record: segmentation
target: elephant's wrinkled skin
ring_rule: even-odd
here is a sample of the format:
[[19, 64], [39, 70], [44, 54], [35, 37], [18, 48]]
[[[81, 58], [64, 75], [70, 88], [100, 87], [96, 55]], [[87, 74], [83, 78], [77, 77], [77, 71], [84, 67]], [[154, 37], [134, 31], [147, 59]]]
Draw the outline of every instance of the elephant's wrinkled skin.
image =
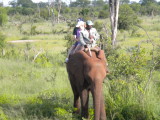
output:
[[[96, 53], [92, 51], [92, 57], [89, 56], [89, 53], [86, 54], [84, 51], [80, 51], [71, 56], [70, 55], [69, 61], [67, 64], [67, 70], [70, 81], [74, 96], [74, 106], [76, 109], [75, 113], [80, 113], [80, 106], [81, 108], [81, 116], [85, 118], [88, 118], [88, 109], [89, 95], [89, 91], [91, 91], [93, 97], [94, 111], [95, 109], [94, 119], [97, 120], [106, 120], [106, 115], [104, 102], [102, 88], [103, 81], [106, 76], [106, 72], [107, 70], [106, 65], [106, 61], [105, 57], [104, 52], [103, 50], [100, 50], [96, 58]], [[80, 105], [79, 97], [80, 97], [81, 103]]]

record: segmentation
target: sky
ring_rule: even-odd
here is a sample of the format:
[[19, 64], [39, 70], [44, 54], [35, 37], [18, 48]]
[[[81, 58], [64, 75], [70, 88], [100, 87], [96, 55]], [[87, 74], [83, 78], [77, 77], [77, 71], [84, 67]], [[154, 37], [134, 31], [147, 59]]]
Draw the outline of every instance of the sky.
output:
[[[1, 3], [3, 1], [3, 3], [6, 7], [8, 5], [9, 1], [13, 1], [14, 0], [0, 0]], [[48, 2], [48, 0], [31, 0], [36, 3], [39, 2]], [[141, 0], [131, 0], [129, 1], [139, 2]], [[64, 1], [69, 2], [70, 0], [61, 0]], [[159, 1], [160, 1], [160, 0], [156, 0]], [[72, 0], [73, 1], [75, 0]]]

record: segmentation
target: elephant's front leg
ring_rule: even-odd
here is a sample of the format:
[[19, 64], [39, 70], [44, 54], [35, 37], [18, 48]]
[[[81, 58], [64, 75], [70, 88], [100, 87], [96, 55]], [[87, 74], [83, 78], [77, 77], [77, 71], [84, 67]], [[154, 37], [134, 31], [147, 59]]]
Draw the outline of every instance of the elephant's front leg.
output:
[[80, 95], [81, 99], [81, 116], [85, 118], [88, 118], [89, 117], [88, 110], [89, 94], [89, 90], [85, 89], [83, 89], [81, 93], [81, 97]]

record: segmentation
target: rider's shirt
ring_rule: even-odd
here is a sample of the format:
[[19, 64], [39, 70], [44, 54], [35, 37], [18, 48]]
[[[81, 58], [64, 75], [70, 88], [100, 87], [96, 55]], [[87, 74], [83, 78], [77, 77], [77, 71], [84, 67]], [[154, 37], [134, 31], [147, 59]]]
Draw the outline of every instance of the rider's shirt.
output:
[[[82, 45], [86, 45], [89, 44], [93, 46], [93, 47], [96, 46], [96, 42], [99, 38], [99, 35], [96, 29], [95, 28], [91, 28], [89, 32], [85, 29], [84, 30], [80, 32], [80, 42]], [[93, 36], [93, 40], [91, 42], [90, 36]]]

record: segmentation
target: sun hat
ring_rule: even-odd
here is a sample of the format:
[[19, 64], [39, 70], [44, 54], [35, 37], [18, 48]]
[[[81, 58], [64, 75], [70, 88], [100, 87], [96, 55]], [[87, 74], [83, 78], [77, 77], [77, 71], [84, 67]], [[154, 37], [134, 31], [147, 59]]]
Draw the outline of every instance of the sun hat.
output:
[[90, 20], [89, 20], [85, 23], [88, 25], [94, 25], [92, 21]]
[[83, 21], [79, 21], [76, 26], [77, 27], [81, 27], [79, 26], [84, 25], [84, 22]]
[[82, 18], [78, 18], [77, 21], [77, 22], [82, 21], [84, 20]]

